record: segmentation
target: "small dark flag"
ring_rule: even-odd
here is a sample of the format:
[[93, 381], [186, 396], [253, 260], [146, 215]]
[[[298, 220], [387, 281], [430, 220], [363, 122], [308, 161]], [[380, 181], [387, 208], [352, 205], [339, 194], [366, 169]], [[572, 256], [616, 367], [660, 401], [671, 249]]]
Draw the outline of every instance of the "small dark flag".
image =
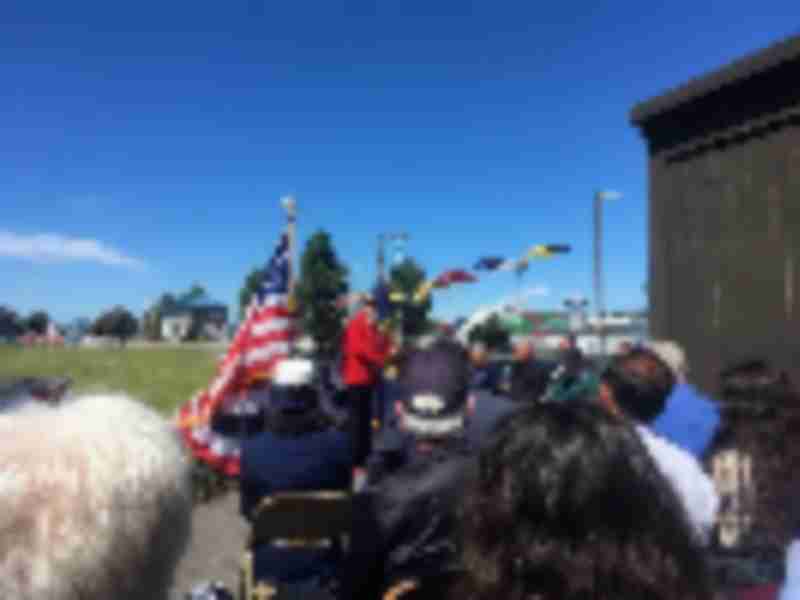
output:
[[505, 262], [504, 258], [496, 256], [481, 257], [475, 264], [473, 268], [476, 270], [486, 270], [490, 271], [497, 270]]

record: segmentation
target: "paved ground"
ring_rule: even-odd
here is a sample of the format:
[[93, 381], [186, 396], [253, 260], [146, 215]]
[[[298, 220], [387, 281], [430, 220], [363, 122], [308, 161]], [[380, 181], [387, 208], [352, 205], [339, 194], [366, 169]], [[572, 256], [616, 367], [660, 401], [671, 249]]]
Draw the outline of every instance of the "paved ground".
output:
[[170, 600], [182, 600], [184, 595], [196, 584], [202, 581], [222, 581], [235, 596], [238, 586], [238, 567], [248, 528], [245, 521], [238, 514], [238, 492], [233, 491], [208, 503], [199, 505], [194, 509], [192, 537], [188, 551], [178, 566], [173, 589], [170, 594]]

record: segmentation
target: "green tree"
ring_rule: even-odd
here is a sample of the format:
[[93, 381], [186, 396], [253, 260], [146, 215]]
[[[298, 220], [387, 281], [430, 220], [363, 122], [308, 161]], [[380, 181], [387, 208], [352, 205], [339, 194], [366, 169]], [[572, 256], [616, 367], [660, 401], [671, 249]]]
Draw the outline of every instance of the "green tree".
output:
[[160, 325], [161, 319], [156, 307], [154, 306], [144, 312], [142, 317], [141, 324], [142, 332], [145, 338], [152, 341], [156, 341], [161, 339], [160, 330]]
[[145, 338], [156, 341], [161, 339], [161, 322], [164, 314], [169, 311], [175, 308], [177, 301], [174, 295], [170, 293], [163, 293], [154, 305], [144, 314], [142, 322], [142, 328]]
[[348, 292], [348, 271], [338, 258], [328, 233], [320, 229], [308, 240], [301, 259], [301, 274], [296, 287], [296, 295], [301, 323], [303, 330], [312, 337], [319, 353], [325, 356], [333, 356], [339, 345], [346, 310], [336, 305], [340, 297]]
[[138, 324], [136, 319], [132, 313], [122, 306], [117, 306], [112, 309], [100, 315], [92, 327], [94, 335], [110, 336], [118, 338], [122, 345], [138, 331]]
[[239, 294], [239, 315], [240, 319], [244, 319], [245, 313], [254, 295], [258, 290], [264, 274], [264, 268], [255, 268], [246, 277]]
[[[415, 292], [426, 279], [426, 274], [423, 268], [412, 259], [408, 258], [393, 267], [390, 271], [389, 279], [391, 291], [400, 292], [408, 299], [413, 299]], [[413, 338], [423, 334], [430, 330], [430, 325], [428, 317], [432, 307], [432, 300], [429, 294], [426, 299], [419, 303], [408, 300], [402, 304], [403, 318], [403, 338]]]
[[485, 321], [473, 327], [470, 331], [468, 338], [470, 343], [482, 342], [491, 351], [499, 351], [504, 352], [509, 350], [510, 346], [510, 337], [508, 331], [504, 328], [498, 315], [493, 314]]
[[16, 311], [6, 306], [0, 306], [0, 338], [11, 337], [9, 338], [14, 338], [22, 334], [25, 328], [25, 324]]
[[31, 314], [26, 321], [26, 328], [38, 335], [44, 335], [47, 331], [50, 320], [48, 313], [42, 310], [38, 310]]
[[207, 294], [205, 287], [198, 283], [194, 283], [190, 289], [185, 293], [181, 296], [179, 302], [184, 303], [193, 301], [203, 297]]

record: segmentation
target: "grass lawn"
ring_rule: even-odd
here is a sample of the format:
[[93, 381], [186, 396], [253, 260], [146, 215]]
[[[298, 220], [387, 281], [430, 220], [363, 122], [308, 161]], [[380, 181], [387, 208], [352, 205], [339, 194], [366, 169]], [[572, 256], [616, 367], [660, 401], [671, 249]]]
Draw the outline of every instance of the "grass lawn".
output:
[[220, 351], [203, 348], [161, 348], [97, 349], [0, 346], [0, 377], [47, 376], [66, 376], [73, 379], [73, 391], [122, 391], [149, 404], [167, 416], [171, 416], [177, 407], [210, 382], [215, 370], [216, 360]]

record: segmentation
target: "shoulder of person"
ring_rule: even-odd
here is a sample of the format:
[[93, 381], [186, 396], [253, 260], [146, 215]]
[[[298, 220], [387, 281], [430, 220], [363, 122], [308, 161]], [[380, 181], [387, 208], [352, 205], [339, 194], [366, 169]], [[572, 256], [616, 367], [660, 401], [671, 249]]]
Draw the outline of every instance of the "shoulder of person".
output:
[[644, 425], [637, 425], [636, 429], [643, 443], [661, 472], [670, 483], [681, 501], [695, 530], [704, 541], [714, 524], [719, 506], [720, 500], [712, 479], [704, 472], [700, 463], [692, 454], [657, 434]]
[[257, 455], [263, 453], [266, 447], [268, 448], [276, 443], [277, 439], [270, 431], [263, 431], [252, 436], [246, 437], [241, 441], [241, 454]]
[[800, 600], [800, 539], [795, 539], [789, 546], [786, 553], [786, 576], [780, 594], [781, 600]]

